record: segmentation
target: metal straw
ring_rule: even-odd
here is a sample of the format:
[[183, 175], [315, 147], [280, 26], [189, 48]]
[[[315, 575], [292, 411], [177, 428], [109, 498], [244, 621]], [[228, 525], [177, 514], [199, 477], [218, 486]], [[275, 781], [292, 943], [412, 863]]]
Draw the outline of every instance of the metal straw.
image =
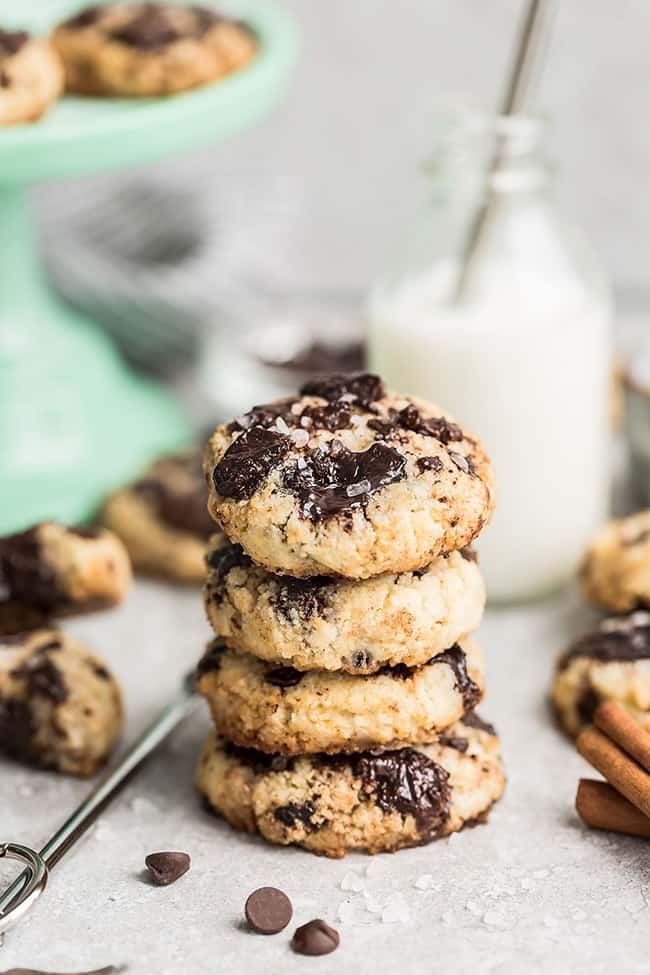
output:
[[[549, 17], [552, 0], [529, 0], [508, 75], [506, 88], [498, 113], [499, 117], [515, 115], [522, 112], [530, 90], [534, 67], [538, 57], [547, 21]], [[469, 225], [460, 257], [460, 267], [452, 300], [456, 303], [462, 300], [486, 227], [494, 209], [495, 201], [490, 189], [490, 179], [501, 163], [501, 149], [497, 144], [487, 170], [484, 188], [480, 203]]]

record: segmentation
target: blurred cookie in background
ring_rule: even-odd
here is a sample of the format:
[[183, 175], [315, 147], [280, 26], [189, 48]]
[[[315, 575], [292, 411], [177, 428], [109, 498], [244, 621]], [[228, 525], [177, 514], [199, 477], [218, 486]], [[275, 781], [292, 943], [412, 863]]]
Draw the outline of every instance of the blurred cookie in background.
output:
[[208, 491], [202, 469], [201, 451], [197, 448], [161, 457], [152, 463], [138, 480], [111, 495], [103, 506], [100, 520], [121, 538], [128, 549], [134, 568], [144, 573], [188, 583], [203, 581], [206, 573], [205, 555], [208, 539], [219, 531], [207, 510]]
[[581, 585], [586, 598], [598, 605], [618, 613], [624, 613], [636, 609], [650, 607], [650, 508], [620, 519], [614, 520], [605, 525], [594, 538], [586, 554], [580, 573]]
[[91, 776], [106, 762], [122, 730], [123, 720], [122, 695], [119, 686], [103, 660], [89, 651], [83, 644], [57, 630], [42, 629], [12, 637], [0, 636], [0, 752], [28, 764], [73, 775]]
[[13, 633], [33, 628], [53, 617], [66, 616], [114, 606], [122, 602], [131, 584], [132, 576], [129, 557], [123, 543], [111, 532], [100, 528], [83, 526], [68, 527], [52, 522], [42, 522], [22, 532], [0, 538], [0, 633]]
[[138, 3], [116, 4], [107, 3], [87, 7], [58, 26], [51, 38], [64, 62], [67, 92], [97, 96], [154, 96], [180, 92], [212, 82], [244, 66], [254, 57], [257, 46], [254, 34], [243, 24], [220, 15], [213, 8], [159, 3]]
[[63, 93], [63, 67], [59, 56], [46, 39], [34, 38], [22, 30], [4, 30], [0, 25], [0, 126], [37, 121]]

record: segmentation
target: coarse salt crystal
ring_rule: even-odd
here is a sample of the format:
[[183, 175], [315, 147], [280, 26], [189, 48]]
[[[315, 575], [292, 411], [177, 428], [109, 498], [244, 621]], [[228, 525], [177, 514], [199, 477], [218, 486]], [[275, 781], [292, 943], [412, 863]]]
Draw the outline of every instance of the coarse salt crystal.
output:
[[301, 416], [300, 422], [302, 427], [306, 429], [310, 429], [313, 425], [313, 420], [308, 416]]
[[283, 434], [288, 435], [290, 431], [288, 426], [285, 420], [279, 415], [276, 419], [275, 424], [277, 431]]
[[381, 919], [383, 923], [387, 924], [392, 923], [406, 923], [410, 920], [411, 914], [409, 906], [402, 893], [396, 893], [389, 898], [382, 911]]
[[342, 890], [348, 891], [361, 892], [365, 886], [363, 879], [353, 872], [349, 871], [344, 876], [341, 882], [340, 886]]
[[356, 907], [350, 898], [342, 901], [338, 908], [337, 914], [339, 922], [346, 923], [350, 923], [354, 921], [356, 913]]
[[365, 417], [356, 414], [351, 416], [350, 421], [353, 426], [359, 426], [364, 425], [366, 421]]
[[309, 435], [307, 430], [301, 429], [296, 429], [290, 435], [292, 440], [296, 447], [304, 447], [309, 441]]
[[365, 888], [363, 892], [366, 910], [371, 913], [380, 913], [382, 910], [382, 905], [379, 899]]
[[348, 485], [346, 489], [346, 495], [349, 497], [356, 497], [369, 492], [371, 488], [371, 484], [366, 478], [354, 484]]
[[252, 419], [249, 415], [244, 414], [235, 418], [235, 423], [241, 427], [245, 430], [249, 427]]
[[416, 879], [414, 883], [414, 887], [419, 890], [430, 890], [433, 886], [433, 878], [432, 874], [423, 874]]

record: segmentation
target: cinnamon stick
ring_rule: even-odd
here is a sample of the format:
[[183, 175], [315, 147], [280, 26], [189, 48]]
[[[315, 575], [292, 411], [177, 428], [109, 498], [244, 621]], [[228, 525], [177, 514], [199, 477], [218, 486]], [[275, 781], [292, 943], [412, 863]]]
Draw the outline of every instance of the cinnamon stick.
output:
[[650, 735], [627, 711], [614, 701], [606, 701], [596, 709], [593, 719], [595, 725], [632, 757], [645, 769], [650, 772]]
[[650, 838], [650, 819], [612, 787], [608, 783], [589, 779], [580, 779], [575, 802], [577, 812], [586, 825], [593, 828]]
[[646, 815], [650, 817], [650, 775], [610, 739], [595, 727], [589, 727], [579, 734], [576, 744], [579, 753], [631, 802]]

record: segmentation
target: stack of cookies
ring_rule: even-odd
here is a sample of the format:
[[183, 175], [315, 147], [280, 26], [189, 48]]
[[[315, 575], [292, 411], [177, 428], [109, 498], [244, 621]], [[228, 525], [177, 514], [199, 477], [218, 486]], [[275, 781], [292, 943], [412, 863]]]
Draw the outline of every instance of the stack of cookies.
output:
[[482, 820], [505, 788], [496, 733], [473, 712], [484, 691], [484, 655], [470, 634], [479, 626], [484, 604], [484, 587], [471, 544], [489, 518], [493, 507], [493, 475], [482, 445], [430, 403], [387, 392], [377, 375], [359, 374], [314, 380], [304, 385], [299, 396], [258, 407], [215, 431], [206, 450], [205, 468], [210, 490], [209, 511], [224, 532], [209, 548], [205, 600], [208, 617], [217, 635], [199, 666], [198, 686], [210, 706], [216, 729], [206, 741], [198, 770], [198, 789], [209, 805], [237, 828], [258, 832], [273, 843], [293, 843], [336, 858], [353, 849], [381, 852], [425, 843]]

